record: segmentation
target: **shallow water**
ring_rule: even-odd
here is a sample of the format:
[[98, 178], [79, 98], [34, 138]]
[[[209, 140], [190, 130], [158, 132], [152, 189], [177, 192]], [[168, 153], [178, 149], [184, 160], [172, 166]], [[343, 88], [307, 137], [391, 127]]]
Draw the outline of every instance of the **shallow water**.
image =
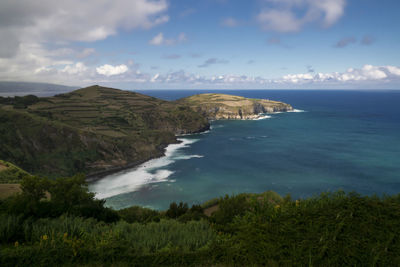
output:
[[[309, 197], [324, 191], [334, 191], [340, 189], [366, 194], [393, 194], [400, 193], [400, 91], [377, 92], [369, 91], [265, 91], [258, 90], [247, 91], [219, 91], [248, 97], [273, 99], [291, 103], [298, 112], [272, 114], [262, 120], [246, 121], [212, 121], [212, 129], [208, 133], [181, 137], [184, 143], [168, 147], [165, 157], [147, 162], [136, 168], [108, 176], [90, 185], [90, 190], [98, 192], [97, 197], [106, 199], [106, 204], [116, 209], [137, 205], [160, 209], [166, 209], [171, 201], [184, 201], [190, 204], [199, 203], [215, 197], [243, 192], [262, 192], [268, 190], [273, 190], [283, 195], [290, 193], [295, 198]], [[142, 93], [170, 100], [205, 91], [163, 91], [143, 91]]]

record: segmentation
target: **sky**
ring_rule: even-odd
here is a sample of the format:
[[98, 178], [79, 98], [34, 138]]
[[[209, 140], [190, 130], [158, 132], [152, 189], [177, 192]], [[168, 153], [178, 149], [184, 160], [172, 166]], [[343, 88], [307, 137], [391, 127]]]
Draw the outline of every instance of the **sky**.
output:
[[65, 1], [43, 0], [0, 0], [0, 81], [45, 82], [76, 86], [84, 86], [96, 84], [125, 89], [400, 89], [400, 1], [396, 0], [112, 0], [73, 0]]

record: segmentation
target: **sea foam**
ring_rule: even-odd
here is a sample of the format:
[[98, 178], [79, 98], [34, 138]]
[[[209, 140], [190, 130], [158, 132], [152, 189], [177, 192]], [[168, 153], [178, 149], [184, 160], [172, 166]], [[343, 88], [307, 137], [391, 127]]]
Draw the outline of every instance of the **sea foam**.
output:
[[186, 160], [194, 158], [202, 158], [202, 155], [185, 155], [181, 150], [181, 149], [189, 146], [200, 139], [193, 139], [179, 138], [180, 144], [170, 144], [165, 150], [165, 156], [150, 160], [132, 169], [127, 170], [104, 177], [104, 178], [90, 184], [89, 186], [89, 190], [96, 193], [96, 198], [101, 199], [108, 198], [117, 195], [139, 190], [142, 186], [153, 183], [165, 182], [167, 181], [172, 182], [175, 180], [167, 180], [174, 172], [166, 168], [169, 165], [178, 160]]
[[302, 112], [306, 112], [303, 110], [298, 109], [294, 109], [286, 112], [296, 112], [294, 113]]
[[252, 120], [262, 120], [272, 118], [270, 115], [260, 115], [260, 116]]

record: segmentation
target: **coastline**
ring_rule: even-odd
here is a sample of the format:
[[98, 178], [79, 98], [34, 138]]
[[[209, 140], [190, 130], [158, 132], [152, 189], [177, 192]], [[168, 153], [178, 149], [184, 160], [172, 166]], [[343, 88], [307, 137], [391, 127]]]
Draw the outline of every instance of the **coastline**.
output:
[[176, 140], [172, 143], [164, 144], [160, 147], [159, 154], [155, 156], [151, 156], [145, 159], [135, 161], [127, 164], [127, 165], [110, 168], [106, 170], [99, 171], [89, 174], [87, 174], [85, 179], [87, 183], [92, 183], [102, 179], [103, 178], [109, 175], [111, 175], [125, 170], [134, 168], [140, 166], [140, 165], [152, 160], [164, 157], [165, 155], [166, 149], [169, 145], [178, 144], [182, 143], [183, 142], [177, 139], [180, 137], [188, 136], [190, 135], [206, 133], [210, 131], [211, 129], [210, 124], [208, 124], [208, 126], [203, 128], [198, 131], [192, 133], [184, 134], [175, 134]]
[[96, 193], [96, 198], [103, 199], [126, 193], [137, 191], [145, 185], [162, 182], [175, 182], [169, 178], [175, 171], [170, 170], [168, 166], [173, 163], [180, 160], [186, 160], [194, 158], [201, 158], [204, 156], [197, 154], [189, 155], [180, 150], [185, 148], [198, 141], [200, 139], [192, 138], [178, 138], [179, 143], [171, 144], [165, 148], [165, 156], [149, 160], [133, 168], [110, 175], [103, 179], [98, 180], [89, 184], [89, 190]]
[[[126, 170], [135, 168], [140, 166], [140, 165], [152, 160], [164, 157], [166, 149], [169, 145], [182, 143], [182, 141], [179, 141], [178, 138], [197, 134], [204, 134], [210, 132], [212, 128], [210, 123], [214, 121], [225, 120], [232, 120], [253, 121], [262, 120], [271, 118], [271, 115], [281, 113], [285, 112], [273, 112], [274, 113], [263, 113], [255, 114], [253, 118], [242, 119], [234, 118], [210, 119], [208, 126], [193, 133], [175, 134], [176, 139], [174, 143], [163, 144], [162, 149], [158, 155], [149, 157], [148, 158], [129, 163], [127, 165], [121, 166], [116, 167], [101, 171], [96, 172], [86, 175], [86, 182], [91, 183], [98, 181], [107, 176]], [[293, 109], [289, 111], [284, 111], [287, 112], [305, 112], [302, 110]]]
[[169, 145], [182, 143], [182, 141], [179, 141], [178, 138], [197, 134], [204, 134], [210, 132], [212, 128], [210, 123], [214, 121], [225, 120], [234, 120], [251, 121], [255, 121], [267, 119], [271, 118], [271, 115], [276, 114], [283, 113], [300, 112], [304, 112], [304, 110], [294, 109], [295, 108], [283, 112], [281, 111], [275, 112], [254, 114], [251, 118], [228, 118], [210, 119], [207, 127], [202, 128], [198, 131], [191, 133], [179, 133], [175, 134], [176, 139], [174, 143], [163, 144], [159, 154], [155, 156], [151, 156], [145, 159], [135, 161], [123, 166], [120, 166], [101, 171], [96, 172], [86, 175], [86, 180], [89, 184], [100, 180], [105, 177], [128, 169], [132, 169], [140, 166], [140, 165], [152, 160], [164, 157], [166, 149]]

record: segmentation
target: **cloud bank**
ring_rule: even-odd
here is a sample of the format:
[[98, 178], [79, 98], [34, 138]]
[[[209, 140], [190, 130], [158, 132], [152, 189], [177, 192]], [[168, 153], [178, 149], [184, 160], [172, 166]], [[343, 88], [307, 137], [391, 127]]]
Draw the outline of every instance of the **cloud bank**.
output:
[[[36, 81], [50, 76], [54, 82], [62, 82], [66, 75], [72, 75], [85, 72], [84, 68], [76, 62], [94, 55], [96, 51], [92, 48], [70, 48], [72, 43], [79, 42], [88, 43], [98, 41], [117, 34], [121, 30], [148, 29], [168, 21], [169, 17], [166, 13], [168, 6], [167, 0], [115, 0], [111, 2], [99, 0], [74, 0], [64, 1], [42, 0], [33, 1], [27, 0], [1, 0], [0, 5], [0, 79], [7, 80], [21, 80]], [[61, 77], [54, 77], [55, 72]]]

